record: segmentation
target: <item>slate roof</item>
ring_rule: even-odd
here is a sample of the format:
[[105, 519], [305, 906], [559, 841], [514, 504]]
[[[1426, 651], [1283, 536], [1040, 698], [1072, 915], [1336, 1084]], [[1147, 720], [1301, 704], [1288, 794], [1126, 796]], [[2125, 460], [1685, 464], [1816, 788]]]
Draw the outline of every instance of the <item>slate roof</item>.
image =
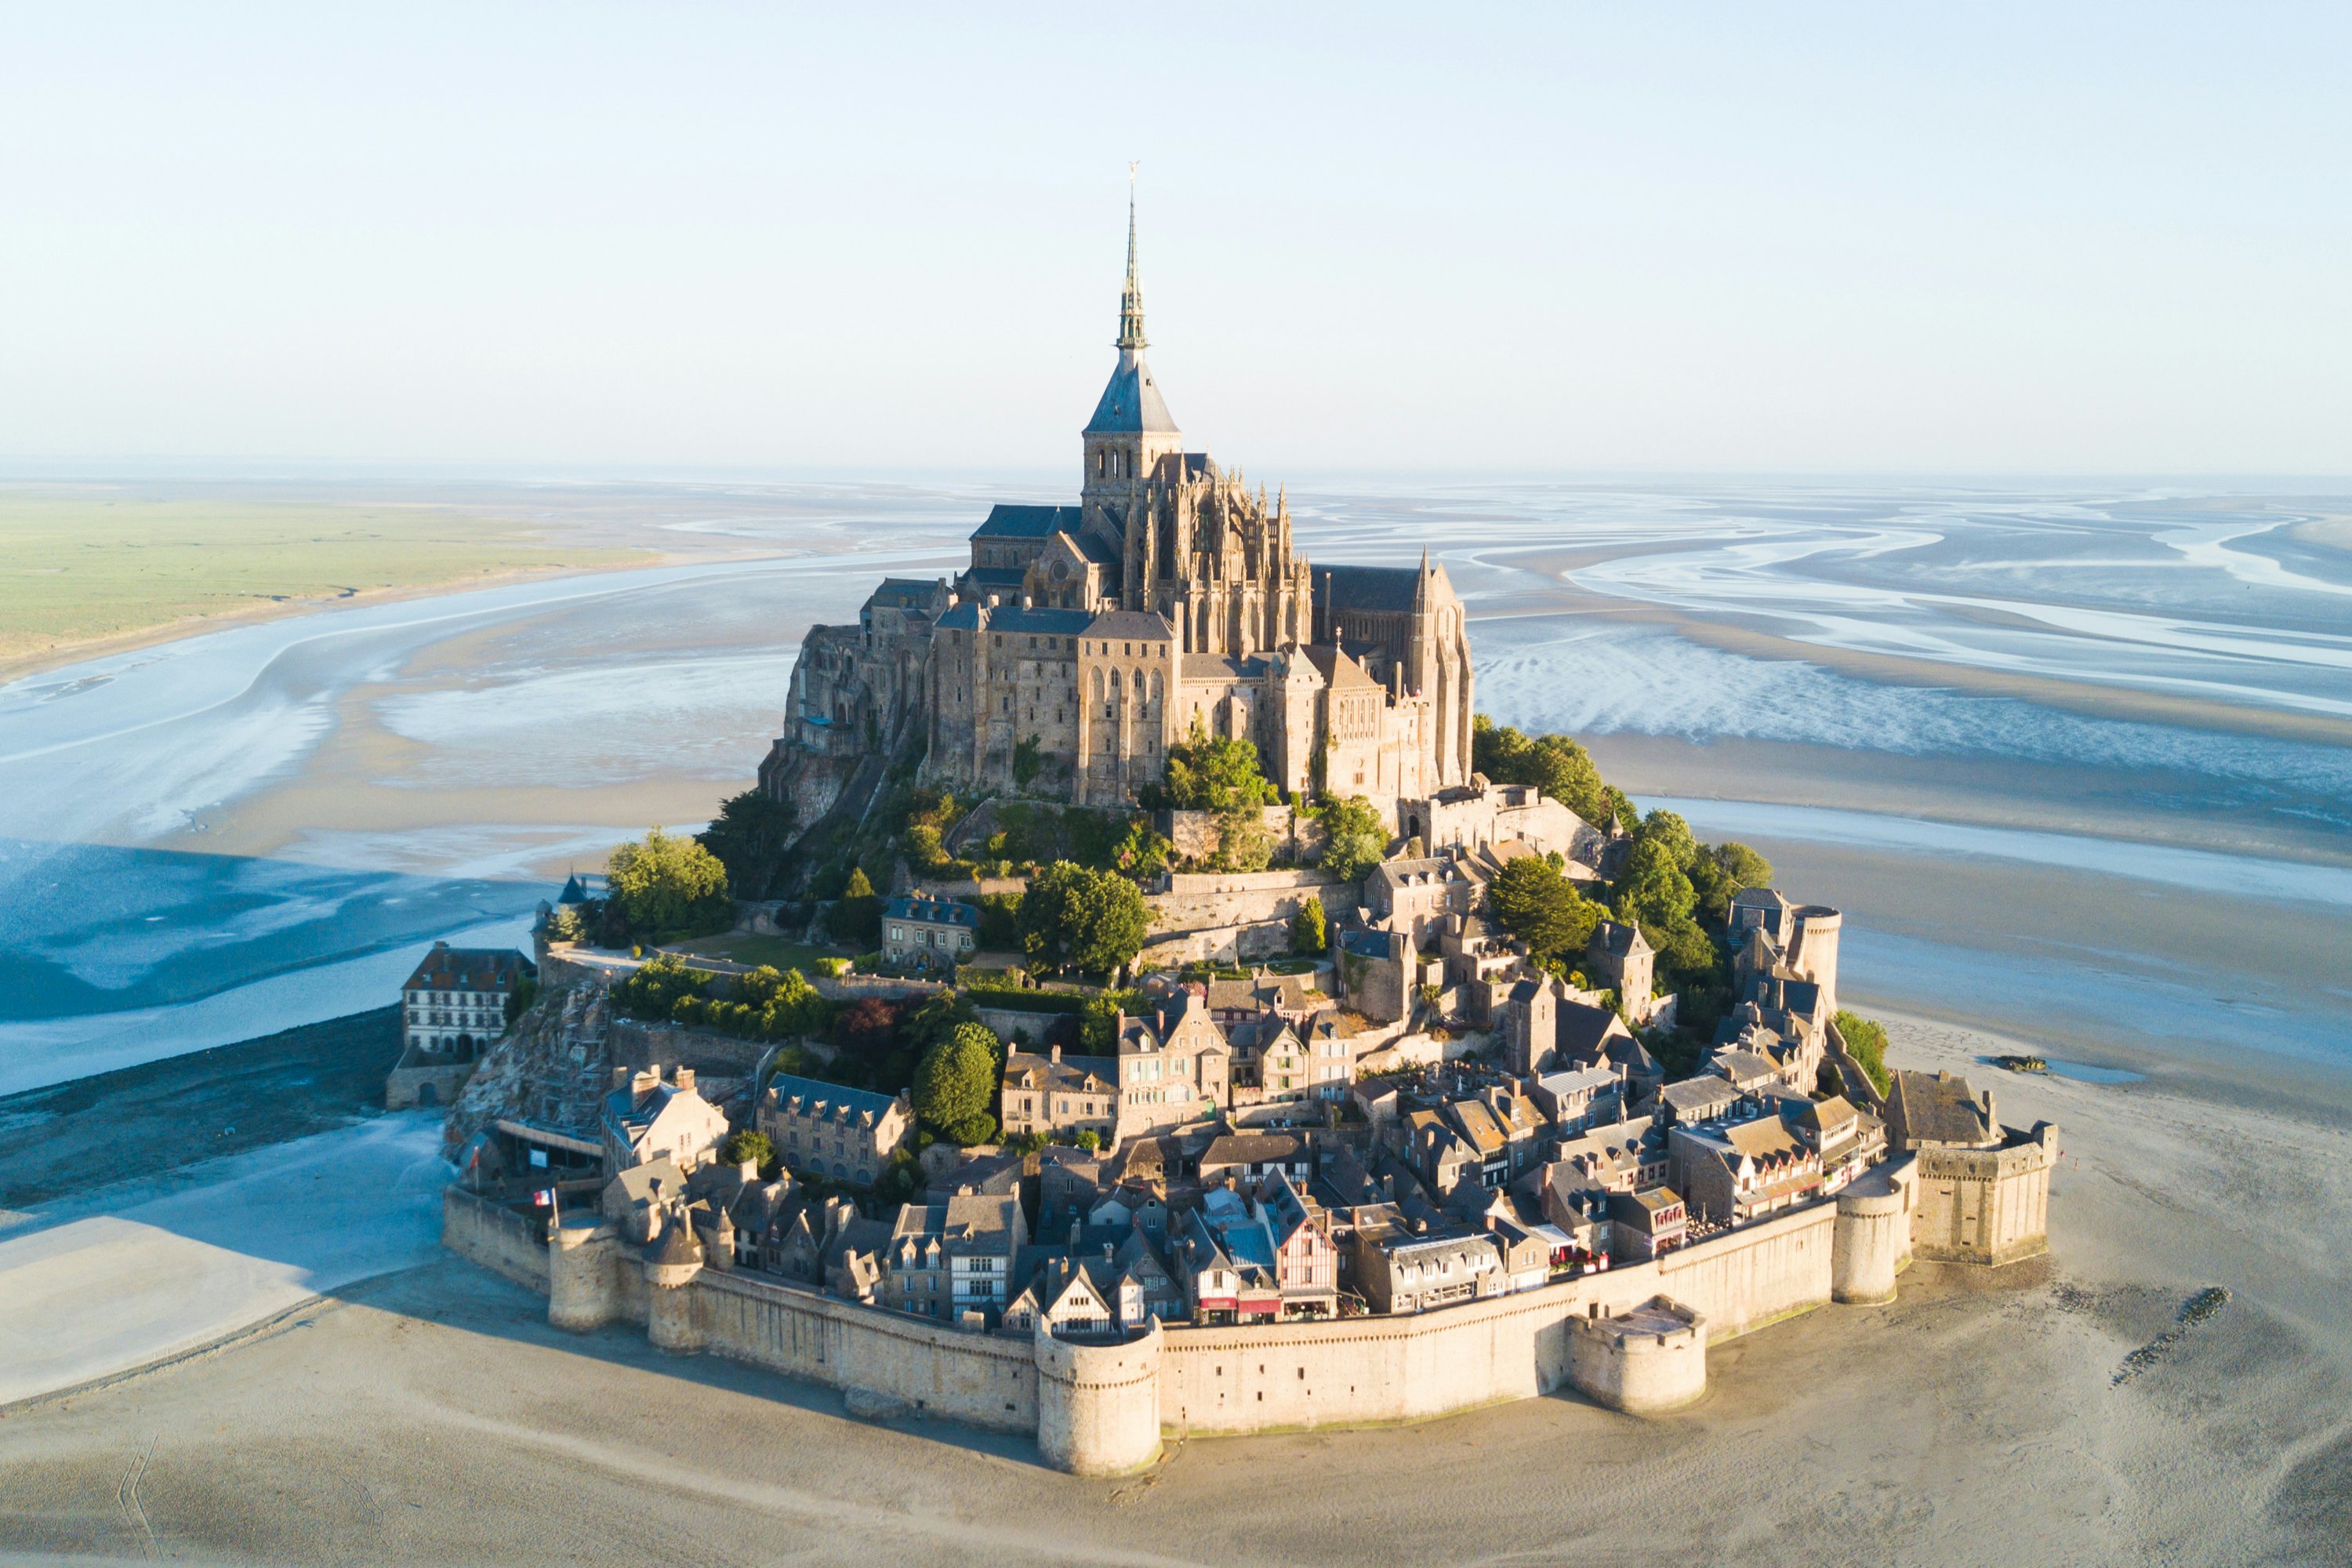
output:
[[1166, 641], [1173, 639], [1173, 629], [1167, 620], [1158, 613], [1118, 610], [1105, 613], [1096, 617], [1085, 629], [1085, 636], [1098, 638], [1114, 637]]
[[1965, 1079], [1944, 1071], [1933, 1074], [1898, 1069], [1889, 1099], [1889, 1122], [1898, 1126], [1906, 1142], [1982, 1147], [1999, 1141], [2000, 1134], [1988, 1108], [1972, 1091]]
[[1263, 678], [1268, 668], [1265, 658], [1255, 657], [1243, 658], [1213, 653], [1185, 653], [1182, 658], [1181, 678], [1187, 680], [1252, 679]]
[[1317, 607], [1380, 611], [1411, 612], [1417, 595], [1419, 568], [1351, 565], [1315, 566], [1313, 574]]
[[1087, 1092], [1116, 1091], [1118, 1065], [1115, 1058], [1064, 1056], [1057, 1063], [1048, 1056], [1015, 1051], [1008, 1053], [1005, 1078], [1006, 1084], [1032, 1089], [1072, 1089]]
[[[1055, 608], [1022, 608], [1017, 605], [1002, 605], [987, 610], [987, 627], [990, 632], [1003, 633], [1048, 634], [1076, 636], [1085, 632], [1095, 616], [1089, 611]], [[978, 630], [982, 607], [977, 602], [968, 601], [948, 609], [937, 623], [941, 629]]]
[[922, 921], [930, 923], [977, 928], [978, 910], [971, 906], [950, 900], [918, 895], [890, 900], [884, 907], [887, 918]]
[[404, 984], [404, 988], [468, 991], [510, 991], [520, 978], [533, 972], [534, 966], [517, 951], [510, 949], [454, 949], [437, 942]]
[[1340, 648], [1327, 645], [1310, 645], [1304, 649], [1305, 656], [1332, 689], [1380, 689], [1380, 683], [1373, 679], [1359, 660]]
[[1073, 507], [999, 503], [993, 506], [988, 518], [974, 531], [971, 538], [1012, 538], [1045, 539], [1059, 531], [1076, 532], [1084, 513], [1080, 508]]
[[[800, 1099], [807, 1108], [801, 1113], [823, 1116], [825, 1120], [852, 1121], [863, 1113], [877, 1122], [898, 1103], [894, 1097], [872, 1091], [836, 1085], [793, 1075], [779, 1073], [770, 1078], [769, 1086], [780, 1107]], [[828, 1108], [822, 1112], [815, 1107]]]
[[1178, 429], [1150, 372], [1140, 353], [1123, 352], [1087, 426], [1084, 434], [1145, 432], [1176, 433]]
[[1614, 1012], [1570, 1000], [1559, 1004], [1557, 1042], [1559, 1049], [1579, 1061], [1590, 1061], [1601, 1057], [1602, 1043], [1613, 1035], [1622, 1036], [1627, 1034]]

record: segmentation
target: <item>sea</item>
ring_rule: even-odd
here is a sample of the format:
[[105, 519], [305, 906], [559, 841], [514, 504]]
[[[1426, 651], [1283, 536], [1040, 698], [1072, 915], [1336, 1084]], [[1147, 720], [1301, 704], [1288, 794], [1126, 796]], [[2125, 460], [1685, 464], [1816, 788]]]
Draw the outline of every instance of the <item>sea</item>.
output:
[[[1444, 480], [1307, 483], [1290, 489], [1300, 545], [1314, 560], [1442, 563], [1470, 609], [1479, 706], [1501, 722], [1576, 734], [1644, 806], [1680, 811], [1704, 839], [1740, 838], [1769, 855], [1790, 895], [1847, 910], [1840, 990], [1846, 1005], [1965, 1022], [2097, 1073], [2184, 1072], [2252, 1082], [2352, 1063], [2352, 484], [2165, 481]], [[519, 943], [539, 902], [660, 810], [688, 829], [749, 781], [778, 729], [798, 640], [812, 622], [849, 620], [875, 580], [950, 573], [988, 499], [1055, 500], [1053, 486], [898, 478], [652, 487], [685, 563], [421, 595], [211, 631], [0, 685], [0, 1094], [385, 1005], [429, 942]]]

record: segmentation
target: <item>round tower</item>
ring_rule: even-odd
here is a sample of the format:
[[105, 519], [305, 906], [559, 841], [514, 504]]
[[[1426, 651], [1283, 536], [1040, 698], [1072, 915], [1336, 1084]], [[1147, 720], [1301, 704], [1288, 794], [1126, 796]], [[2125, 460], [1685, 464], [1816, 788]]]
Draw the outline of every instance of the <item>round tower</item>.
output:
[[1832, 1299], [1839, 1303], [1867, 1304], [1891, 1301], [1896, 1294], [1896, 1276], [1910, 1258], [1911, 1214], [1916, 1174], [1912, 1157], [1907, 1155], [1864, 1172], [1837, 1195], [1832, 1254]]
[[689, 1224], [682, 1215], [672, 1215], [658, 1239], [647, 1249], [645, 1270], [649, 1300], [647, 1328], [649, 1342], [664, 1350], [688, 1352], [701, 1349], [702, 1337], [694, 1317], [694, 1293], [690, 1288], [703, 1265], [703, 1251]]
[[591, 1213], [550, 1227], [548, 1237], [550, 1292], [548, 1321], [552, 1327], [580, 1332], [593, 1331], [617, 1316], [616, 1286], [614, 1271], [617, 1244], [616, 1233]]
[[1054, 1337], [1041, 1321], [1033, 1344], [1039, 1375], [1037, 1445], [1045, 1462], [1074, 1474], [1096, 1476], [1128, 1474], [1151, 1464], [1160, 1454], [1160, 1368], [1162, 1336], [1157, 1319], [1147, 1319], [1145, 1327], [1117, 1342], [1080, 1343]]

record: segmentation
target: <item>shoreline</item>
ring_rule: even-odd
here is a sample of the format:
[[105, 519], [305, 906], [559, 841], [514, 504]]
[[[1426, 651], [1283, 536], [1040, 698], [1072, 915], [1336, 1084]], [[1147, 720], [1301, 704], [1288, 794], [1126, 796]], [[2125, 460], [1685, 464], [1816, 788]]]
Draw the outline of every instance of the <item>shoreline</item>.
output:
[[487, 572], [473, 576], [344, 592], [330, 595], [304, 595], [211, 614], [182, 617], [129, 632], [56, 647], [39, 653], [0, 658], [0, 692], [20, 680], [93, 660], [162, 647], [188, 638], [338, 609], [404, 602], [446, 593], [453, 595], [528, 583], [732, 559], [764, 559], [776, 552], [648, 553], [645, 559], [580, 566], [557, 566]]
[[[2336, 1394], [2352, 1382], [2331, 1257], [2348, 1223], [2335, 1161], [2352, 1142], [2287, 1107], [2220, 1107], [2175, 1084], [2099, 1086], [2021, 1077], [1973, 1065], [1998, 1040], [1976, 1030], [1889, 1018], [1892, 1066], [1965, 1070], [2013, 1125], [2056, 1120], [2063, 1144], [2047, 1259], [1990, 1271], [1915, 1264], [1890, 1305], [1823, 1309], [1717, 1347], [1708, 1395], [1689, 1409], [1633, 1421], [1569, 1395], [1524, 1399], [1404, 1426], [1255, 1434], [1245, 1441], [1181, 1442], [1143, 1477], [1090, 1482], [1045, 1468], [1027, 1443], [921, 1418], [856, 1420], [829, 1389], [712, 1357], [667, 1354], [629, 1327], [573, 1336], [547, 1327], [544, 1299], [446, 1254], [327, 1290], [290, 1318], [11, 1412], [0, 1433], [14, 1506], [0, 1525], [0, 1552], [180, 1554], [208, 1561], [323, 1562], [350, 1556], [524, 1564], [548, 1556], [528, 1524], [564, 1497], [573, 1560], [634, 1562], [656, 1531], [716, 1557], [757, 1557], [780, 1529], [802, 1533], [812, 1562], [966, 1562], [975, 1543], [1034, 1562], [1359, 1562], [1368, 1539], [1398, 1560], [1458, 1559], [1466, 1538], [1495, 1557], [1557, 1555], [1561, 1541], [1599, 1537], [1706, 1561], [1845, 1560], [1865, 1540], [1878, 1561], [2338, 1561], [2352, 1500], [2337, 1482], [2352, 1437]], [[2186, 1299], [2215, 1283], [2231, 1293], [2222, 1311], [2158, 1346]], [[2292, 1148], [2319, 1166], [2309, 1195], [2264, 1179], [2270, 1159]], [[1806, 1464], [1755, 1468], [1759, 1443], [1802, 1432]], [[2276, 1245], [2286, 1215], [2307, 1215], [2301, 1243]], [[138, 1516], [121, 1504], [131, 1469], [141, 1476]], [[289, 1488], [313, 1500], [301, 1511], [278, 1506]]]

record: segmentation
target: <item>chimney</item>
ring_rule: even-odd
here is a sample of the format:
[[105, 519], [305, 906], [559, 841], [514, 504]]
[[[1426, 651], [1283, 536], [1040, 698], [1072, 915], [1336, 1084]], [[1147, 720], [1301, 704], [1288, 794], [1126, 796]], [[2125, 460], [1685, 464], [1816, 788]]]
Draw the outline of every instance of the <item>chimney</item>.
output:
[[674, 1070], [674, 1081], [676, 1089], [681, 1092], [695, 1089], [696, 1079], [695, 1069], [680, 1064]]
[[1049, 1060], [1054, 1063], [1058, 1064], [1062, 1058], [1062, 1046], [1058, 1043], [1054, 1043], [1049, 1047]]
[[632, 1077], [632, 1069], [623, 1065], [614, 1064], [610, 1070], [610, 1088], [614, 1090], [629, 1086]]
[[656, 1069], [638, 1069], [632, 1078], [630, 1086], [633, 1091], [639, 1094], [647, 1093], [659, 1087], [661, 1080], [659, 1072]]

